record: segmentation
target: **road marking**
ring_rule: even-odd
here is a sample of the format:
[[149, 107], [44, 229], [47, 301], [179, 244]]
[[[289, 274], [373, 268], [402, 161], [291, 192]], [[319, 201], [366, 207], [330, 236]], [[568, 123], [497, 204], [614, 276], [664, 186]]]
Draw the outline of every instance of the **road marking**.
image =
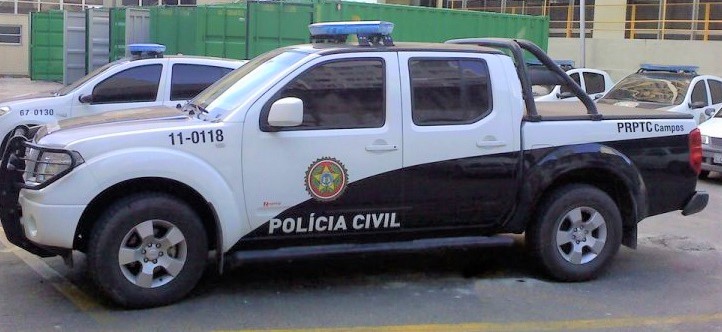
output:
[[59, 292], [80, 310], [86, 313], [98, 323], [107, 323], [112, 319], [101, 304], [85, 293], [38, 257], [10, 243], [5, 236], [4, 229], [0, 226], [0, 241], [5, 248], [3, 252], [10, 252], [20, 259], [34, 271], [53, 286]]
[[239, 332], [372, 332], [476, 332], [496, 331], [503, 332], [546, 331], [572, 330], [577, 329], [583, 330], [651, 327], [671, 326], [685, 324], [719, 323], [722, 319], [722, 313], [712, 313], [714, 314], [669, 316], [659, 316], [598, 319], [550, 321], [536, 321], [501, 323], [473, 323], [408, 325], [386, 326], [347, 327], [329, 328], [289, 329], [273, 329], [229, 330]]

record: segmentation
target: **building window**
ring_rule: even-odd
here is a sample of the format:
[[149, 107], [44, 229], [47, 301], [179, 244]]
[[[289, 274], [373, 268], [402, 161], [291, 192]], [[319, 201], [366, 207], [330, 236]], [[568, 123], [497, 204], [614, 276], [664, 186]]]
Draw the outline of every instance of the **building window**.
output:
[[631, 39], [657, 39], [680, 40], [722, 40], [722, 4], [722, 0], [698, 0], [694, 1], [684, 0], [628, 0], [626, 15], [626, 26], [625, 37]]
[[0, 44], [13, 44], [20, 45], [21, 43], [22, 31], [22, 27], [19, 25], [0, 25]]

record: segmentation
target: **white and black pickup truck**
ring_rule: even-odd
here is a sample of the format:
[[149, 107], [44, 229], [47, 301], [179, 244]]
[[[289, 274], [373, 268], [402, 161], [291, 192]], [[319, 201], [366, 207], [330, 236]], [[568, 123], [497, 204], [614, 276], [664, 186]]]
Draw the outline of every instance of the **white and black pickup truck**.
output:
[[[283, 48], [263, 54], [208, 88], [188, 104], [195, 112], [182, 112], [171, 108], [119, 113], [65, 120], [38, 128], [17, 127], [0, 162], [0, 218], [9, 241], [39, 256], [61, 255], [71, 261], [73, 250], [85, 253], [91, 279], [106, 296], [125, 307], [146, 307], [168, 304], [183, 298], [197, 284], [212, 251], [221, 268], [248, 260], [332, 254], [511, 244], [501, 233], [525, 233], [528, 248], [551, 278], [572, 282], [598, 277], [622, 245], [636, 246], [637, 224], [646, 217], [677, 210], [688, 216], [706, 207], [708, 195], [695, 189], [702, 156], [700, 135], [692, 116], [652, 110], [644, 112], [612, 105], [597, 105], [535, 45], [522, 41], [487, 39], [454, 40], [444, 44], [392, 42], [387, 23], [363, 23], [313, 25], [315, 43]], [[569, 83], [583, 103], [535, 103], [530, 86], [541, 73], [528, 74], [522, 54], [524, 49], [537, 56], [549, 70], [545, 83]], [[646, 150], [660, 147], [669, 153], [648, 161]], [[347, 34], [358, 33], [358, 44], [343, 43]]]

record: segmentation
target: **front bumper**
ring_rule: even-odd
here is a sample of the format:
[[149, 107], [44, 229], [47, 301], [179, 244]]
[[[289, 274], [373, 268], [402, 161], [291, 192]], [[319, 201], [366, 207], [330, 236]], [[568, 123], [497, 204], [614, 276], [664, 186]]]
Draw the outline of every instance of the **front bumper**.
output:
[[24, 186], [23, 173], [24, 165], [25, 143], [32, 138], [36, 130], [22, 126], [15, 129], [13, 135], [2, 143], [3, 154], [0, 163], [0, 223], [2, 224], [5, 235], [11, 243], [27, 251], [41, 257], [49, 257], [57, 255], [67, 255], [72, 249], [61, 249], [38, 245], [30, 240], [26, 235], [21, 222], [23, 212], [19, 202], [20, 190]]

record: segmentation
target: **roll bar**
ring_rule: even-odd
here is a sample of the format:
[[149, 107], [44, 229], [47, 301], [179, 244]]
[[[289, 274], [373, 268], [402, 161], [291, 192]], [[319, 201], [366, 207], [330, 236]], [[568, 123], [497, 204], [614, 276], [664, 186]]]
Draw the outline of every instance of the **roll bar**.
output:
[[511, 52], [517, 72], [518, 77], [522, 85], [522, 92], [526, 107], [529, 120], [534, 121], [540, 121], [541, 117], [537, 112], [536, 107], [531, 89], [531, 84], [527, 70], [522, 50], [526, 50], [537, 58], [547, 69], [556, 74], [561, 78], [564, 84], [569, 86], [572, 91], [587, 108], [587, 114], [591, 115], [593, 120], [601, 120], [602, 116], [598, 113], [596, 105], [590, 97], [583, 91], [581, 87], [568, 76], [545, 52], [532, 42], [525, 40], [517, 39], [495, 38], [465, 38], [449, 40], [444, 43], [453, 44], [467, 44], [506, 49]]

